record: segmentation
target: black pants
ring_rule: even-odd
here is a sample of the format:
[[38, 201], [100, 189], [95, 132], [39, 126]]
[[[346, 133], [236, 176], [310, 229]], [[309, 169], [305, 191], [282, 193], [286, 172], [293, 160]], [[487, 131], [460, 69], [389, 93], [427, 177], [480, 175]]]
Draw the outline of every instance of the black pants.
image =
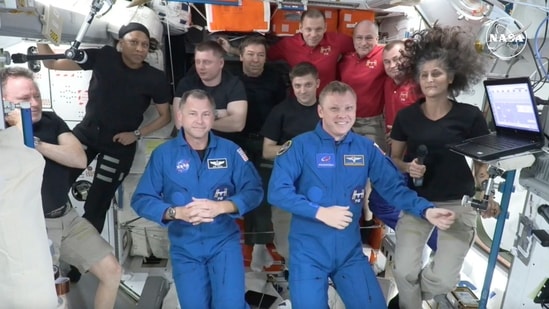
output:
[[272, 170], [272, 162], [267, 161], [262, 159], [262, 150], [263, 138], [259, 136], [239, 136], [233, 140], [242, 147], [258, 171], [262, 181], [264, 192], [264, 197], [259, 207], [258, 207], [244, 215], [244, 240], [246, 245], [263, 244], [268, 244], [273, 242], [274, 235], [271, 217], [271, 205], [268, 204], [266, 197], [268, 185]]
[[[117, 189], [129, 172], [133, 162], [136, 148], [135, 143], [131, 145], [127, 146], [112, 142], [112, 138], [104, 140], [93, 138], [99, 135], [96, 128], [89, 128], [77, 127], [74, 131], [78, 139], [87, 147], [86, 151], [87, 160], [89, 165], [97, 156], [96, 166], [92, 185], [89, 189], [84, 206], [84, 217], [101, 233], [103, 229], [107, 213]], [[73, 169], [71, 175], [73, 183], [81, 174], [83, 169]]]

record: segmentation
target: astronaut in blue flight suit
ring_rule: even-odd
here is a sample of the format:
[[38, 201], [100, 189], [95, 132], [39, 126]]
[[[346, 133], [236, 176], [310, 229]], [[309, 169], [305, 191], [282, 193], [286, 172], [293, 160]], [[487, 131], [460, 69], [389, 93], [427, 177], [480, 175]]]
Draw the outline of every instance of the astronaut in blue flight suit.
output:
[[257, 172], [242, 150], [237, 145], [210, 132], [214, 119], [215, 105], [211, 96], [202, 90], [191, 90], [183, 94], [176, 112], [177, 120], [182, 128], [177, 137], [159, 146], [152, 154], [149, 162], [132, 198], [132, 206], [139, 215], [167, 227], [170, 241], [170, 252], [173, 268], [173, 275], [181, 308], [186, 309], [232, 308], [239, 309], [247, 308], [245, 300], [244, 264], [240, 242], [240, 233], [235, 218], [241, 216], [259, 205], [263, 196], [261, 181]]
[[271, 204], [293, 213], [289, 237], [291, 274], [289, 280], [292, 309], [327, 308], [328, 276], [332, 280], [347, 309], [386, 308], [386, 302], [374, 273], [362, 249], [359, 228], [359, 220], [365, 195], [365, 189], [368, 178], [387, 201], [421, 217], [442, 229], [446, 229], [454, 222], [454, 212], [444, 209], [434, 208], [433, 204], [420, 197], [413, 191], [408, 189], [400, 173], [387, 157], [368, 139], [350, 131], [355, 120], [356, 106], [356, 95], [350, 86], [335, 80], [327, 85], [320, 95], [318, 111], [321, 121], [314, 130], [301, 135], [286, 143], [278, 153], [268, 188], [268, 199]]

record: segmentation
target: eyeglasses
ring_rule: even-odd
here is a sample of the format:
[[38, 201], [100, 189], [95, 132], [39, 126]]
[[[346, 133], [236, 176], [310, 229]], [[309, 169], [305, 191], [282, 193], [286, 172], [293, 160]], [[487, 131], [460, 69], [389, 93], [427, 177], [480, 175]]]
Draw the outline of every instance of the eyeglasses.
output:
[[133, 48], [137, 48], [139, 46], [143, 48], [144, 49], [148, 50], [150, 46], [151, 45], [147, 42], [142, 42], [135, 40], [126, 40], [124, 41], [128, 43], [129, 47], [130, 46]]

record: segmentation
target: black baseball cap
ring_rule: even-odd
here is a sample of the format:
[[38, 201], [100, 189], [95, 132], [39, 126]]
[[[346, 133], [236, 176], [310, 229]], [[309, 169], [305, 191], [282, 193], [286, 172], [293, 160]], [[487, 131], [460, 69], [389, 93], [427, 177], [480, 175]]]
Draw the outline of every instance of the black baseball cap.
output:
[[150, 41], [150, 35], [148, 30], [143, 24], [134, 22], [131, 22], [130, 24], [124, 25], [120, 28], [119, 33], [118, 32], [119, 39], [122, 39], [127, 33], [135, 31], [140, 31], [144, 33], [149, 39]]

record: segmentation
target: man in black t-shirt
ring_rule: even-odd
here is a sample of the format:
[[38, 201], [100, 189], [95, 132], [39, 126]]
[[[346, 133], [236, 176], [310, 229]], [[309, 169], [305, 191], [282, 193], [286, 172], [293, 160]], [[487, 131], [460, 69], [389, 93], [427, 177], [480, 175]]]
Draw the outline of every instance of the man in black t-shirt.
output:
[[[230, 134], [219, 134], [220, 133], [226, 133], [241, 132], [245, 126], [247, 110], [247, 100], [244, 86], [238, 78], [223, 69], [224, 65], [224, 50], [219, 44], [213, 41], [205, 41], [196, 45], [194, 58], [195, 64], [195, 71], [192, 71], [178, 82], [174, 96], [173, 106], [178, 106], [180, 100], [183, 93], [189, 90], [196, 89], [201, 89], [213, 96], [216, 106], [216, 119], [212, 128], [218, 135], [232, 139]], [[180, 125], [176, 123], [178, 129]]]
[[[2, 80], [2, 92], [5, 100], [15, 104], [23, 102], [30, 102], [35, 140], [35, 149], [45, 158], [45, 165], [41, 190], [42, 202], [48, 237], [52, 241], [54, 250], [52, 258], [54, 265], [58, 265], [59, 259], [76, 266], [81, 271], [89, 271], [99, 279], [95, 300], [95, 308], [113, 308], [115, 303], [118, 288], [121, 276], [121, 267], [112, 252], [112, 247], [102, 238], [94, 227], [86, 220], [80, 217], [72, 207], [68, 198], [68, 192], [72, 183], [70, 177], [71, 168], [85, 168], [87, 164], [85, 154], [80, 143], [70, 131], [66, 123], [53, 112], [42, 113], [41, 95], [30, 71], [20, 67], [10, 67], [0, 71], [0, 80]], [[22, 129], [22, 121], [20, 111], [16, 110], [8, 115], [6, 119], [8, 124]]]
[[[86, 148], [87, 162], [90, 163], [97, 157], [96, 167], [93, 182], [87, 193], [83, 215], [99, 232], [103, 230], [106, 214], [117, 189], [129, 172], [132, 165], [136, 149], [136, 140], [163, 127], [171, 121], [169, 105], [171, 97], [169, 84], [163, 72], [145, 62], [150, 46], [150, 37], [148, 29], [140, 23], [131, 23], [121, 27], [119, 33], [119, 40], [116, 47], [106, 46], [99, 49], [85, 49], [85, 60], [79, 63], [67, 59], [43, 61], [45, 67], [55, 70], [92, 70], [93, 74], [90, 81], [85, 115], [83, 119], [73, 130], [74, 134]], [[153, 100], [158, 114], [156, 119], [140, 127], [144, 113]], [[53, 54], [52, 49], [46, 44], [38, 43], [37, 47], [40, 54]], [[74, 182], [81, 174], [83, 169], [74, 169], [71, 176]], [[79, 281], [79, 275], [74, 268], [69, 275], [72, 281]]]
[[[96, 172], [84, 206], [85, 211], [84, 218], [88, 219], [100, 233], [103, 228], [107, 211], [117, 189], [131, 168], [136, 148], [136, 140], [161, 128], [170, 122], [169, 102], [171, 97], [169, 84], [163, 72], [144, 62], [148, 54], [150, 45], [150, 37], [148, 29], [140, 23], [131, 23], [121, 27], [119, 33], [119, 41], [116, 47], [106, 46], [99, 49], [84, 49], [87, 56], [83, 62], [77, 63], [71, 60], [43, 60], [44, 66], [54, 70], [93, 70], [88, 92], [89, 97], [84, 118], [73, 130], [76, 137], [85, 145], [88, 164], [97, 156]], [[140, 127], [144, 113], [153, 100], [159, 116], [151, 122]], [[40, 54], [54, 54], [47, 44], [38, 43], [37, 47]], [[74, 181], [81, 174], [82, 170], [78, 168], [72, 175]]]
[[242, 132], [252, 134], [258, 134], [271, 111], [273, 107], [284, 100], [287, 95], [287, 88], [282, 77], [279, 72], [274, 69], [272, 65], [266, 63], [267, 43], [264, 37], [260, 36], [252, 36], [243, 40], [240, 46], [240, 60], [243, 65], [230, 72], [239, 77], [243, 83], [246, 91], [248, 105], [248, 109], [245, 127]]
[[[302, 133], [313, 130], [318, 123], [320, 119], [317, 112], [318, 106], [318, 101], [316, 95], [317, 89], [320, 84], [316, 67], [312, 64], [308, 62], [302, 62], [293, 67], [289, 74], [292, 87], [295, 97], [289, 96], [286, 100], [274, 107], [264, 123], [260, 133], [263, 137], [263, 157], [269, 160], [273, 160], [285, 142]], [[278, 253], [286, 259], [286, 264], [288, 264], [289, 253], [288, 242], [289, 227], [291, 216], [288, 212], [283, 211], [276, 207], [272, 207], [272, 217], [274, 232], [274, 242]]]
[[[286, 96], [287, 90], [281, 75], [270, 66], [266, 65], [267, 43], [263, 36], [250, 36], [243, 40], [240, 46], [240, 58], [242, 65], [232, 72], [244, 83], [248, 104], [248, 109], [244, 131], [233, 134], [232, 139], [244, 149], [260, 173], [265, 191], [266, 191], [273, 165], [269, 162], [262, 162], [262, 152], [263, 138], [259, 133], [263, 124], [274, 106], [281, 102]], [[244, 215], [244, 240], [246, 245], [253, 245], [252, 258], [250, 266], [253, 271], [260, 271], [271, 265], [273, 260], [265, 244], [273, 243], [273, 230], [271, 220], [271, 208], [264, 197], [261, 206]]]
[[318, 72], [315, 66], [308, 62], [302, 62], [295, 66], [290, 72], [291, 85], [296, 97], [289, 97], [284, 101], [273, 108], [266, 120], [260, 132], [264, 138], [263, 147], [263, 157], [272, 160], [276, 157], [276, 154], [285, 142], [300, 134], [314, 129], [319, 120], [317, 109], [317, 103], [316, 90], [319, 86]]

